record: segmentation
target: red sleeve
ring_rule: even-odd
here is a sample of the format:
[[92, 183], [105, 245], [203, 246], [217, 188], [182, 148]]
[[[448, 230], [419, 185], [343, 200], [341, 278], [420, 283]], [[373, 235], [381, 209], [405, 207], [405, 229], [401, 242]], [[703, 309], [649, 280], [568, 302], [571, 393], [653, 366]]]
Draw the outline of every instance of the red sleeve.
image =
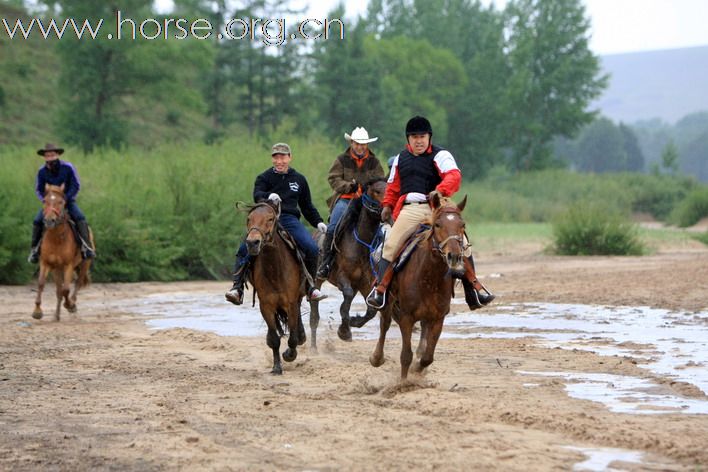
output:
[[441, 194], [446, 197], [450, 197], [454, 194], [460, 189], [461, 183], [462, 178], [461, 173], [458, 169], [454, 169], [442, 174], [440, 174], [442, 179], [441, 183], [437, 185], [436, 190]]
[[382, 206], [386, 207], [387, 206], [393, 209], [396, 205], [400, 195], [400, 180], [399, 175], [397, 170], [397, 166], [394, 166], [391, 171], [392, 177], [388, 181]]

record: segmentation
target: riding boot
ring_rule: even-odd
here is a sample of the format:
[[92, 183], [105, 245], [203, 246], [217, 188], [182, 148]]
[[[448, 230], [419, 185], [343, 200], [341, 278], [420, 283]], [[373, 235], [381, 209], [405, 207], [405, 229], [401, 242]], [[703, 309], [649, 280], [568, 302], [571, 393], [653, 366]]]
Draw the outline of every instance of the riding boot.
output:
[[247, 271], [249, 266], [250, 258], [247, 254], [244, 257], [237, 254], [233, 276], [233, 285], [231, 289], [225, 293], [226, 300], [236, 305], [240, 305], [243, 303], [244, 289]]
[[389, 261], [383, 258], [381, 258], [378, 265], [377, 278], [374, 287], [367, 297], [366, 304], [378, 310], [382, 309], [386, 303], [386, 292], [394, 273], [393, 267]]
[[335, 252], [332, 246], [334, 235], [334, 231], [326, 233], [322, 250], [323, 252], [321, 257], [321, 261], [317, 273], [317, 279], [326, 280], [329, 276], [331, 270], [331, 266], [333, 261]]
[[84, 259], [92, 259], [95, 257], [95, 253], [91, 245], [91, 240], [90, 240], [88, 224], [86, 220], [81, 220], [76, 222], [76, 225], [79, 236], [82, 241], [80, 243], [81, 247], [82, 255]]
[[39, 259], [40, 250], [40, 246], [43, 230], [43, 224], [33, 224], [33, 228], [31, 244], [31, 251], [28, 258], [28, 262], [34, 264], [38, 263]]
[[[319, 301], [323, 299], [328, 297], [328, 295], [324, 294], [316, 287], [310, 283], [310, 279], [306, 277], [306, 286], [307, 300], [311, 302], [314, 301]], [[318, 263], [317, 256], [313, 257], [309, 257], [305, 259], [305, 265], [307, 270], [314, 282], [317, 271], [317, 265]]]
[[[488, 304], [495, 299], [495, 296], [479, 282], [475, 274], [474, 263], [472, 256], [464, 259], [465, 273], [462, 279], [462, 282], [465, 294], [465, 299], [470, 309], [474, 310]], [[482, 293], [483, 291], [487, 293]]]

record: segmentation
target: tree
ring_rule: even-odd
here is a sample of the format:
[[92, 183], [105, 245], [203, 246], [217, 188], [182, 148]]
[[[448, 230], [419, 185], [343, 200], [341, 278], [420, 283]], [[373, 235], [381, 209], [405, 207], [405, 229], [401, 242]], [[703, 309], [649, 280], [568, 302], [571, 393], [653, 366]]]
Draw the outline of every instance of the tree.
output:
[[670, 140], [662, 152], [661, 157], [662, 168], [668, 173], [673, 175], [678, 172], [679, 157], [678, 152], [673, 140]]
[[644, 157], [639, 145], [637, 137], [633, 130], [628, 126], [620, 122], [619, 126], [619, 130], [622, 134], [624, 151], [626, 155], [626, 163], [625, 170], [632, 172], [641, 172], [644, 168]]
[[627, 166], [627, 155], [625, 151], [625, 143], [623, 135], [619, 128], [610, 120], [604, 117], [594, 121], [583, 129], [578, 139], [576, 150], [577, 154], [573, 159], [578, 169], [582, 171], [599, 173], [625, 170]]
[[590, 23], [580, 0], [512, 0], [507, 6], [505, 13], [508, 34], [507, 49], [511, 74], [509, 78], [511, 167], [520, 170], [541, 168], [550, 164], [552, 158], [549, 147], [554, 135], [570, 136], [582, 126], [593, 119], [594, 113], [586, 111], [589, 103], [598, 96], [606, 84], [608, 78], [600, 76], [600, 68], [597, 58], [589, 51], [588, 40]]

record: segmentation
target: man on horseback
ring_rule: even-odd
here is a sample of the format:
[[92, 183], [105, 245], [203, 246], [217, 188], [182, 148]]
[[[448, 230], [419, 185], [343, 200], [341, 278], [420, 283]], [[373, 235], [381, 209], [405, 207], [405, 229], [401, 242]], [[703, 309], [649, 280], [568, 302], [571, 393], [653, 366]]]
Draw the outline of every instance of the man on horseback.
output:
[[[64, 185], [66, 208], [71, 218], [75, 223], [80, 239], [81, 252], [84, 259], [91, 259], [96, 257], [90, 241], [88, 224], [84, 215], [75, 201], [80, 188], [80, 182], [78, 174], [74, 166], [69, 162], [60, 160], [59, 156], [64, 153], [64, 149], [51, 144], [46, 144], [44, 148], [37, 151], [37, 155], [44, 157], [45, 165], [40, 168], [36, 177], [35, 192], [40, 201], [44, 201], [45, 184], [60, 186]], [[33, 222], [33, 229], [30, 254], [27, 261], [36, 264], [39, 260], [40, 244], [44, 227], [43, 222], [43, 210], [40, 209]]]
[[[393, 275], [392, 263], [404, 243], [416, 230], [421, 222], [432, 214], [429, 204], [429, 196], [433, 191], [445, 197], [450, 197], [459, 190], [462, 176], [454, 158], [450, 152], [432, 144], [432, 127], [429, 121], [421, 116], [415, 116], [409, 120], [406, 126], [407, 147], [394, 158], [384, 199], [381, 220], [388, 221], [393, 216], [395, 221], [387, 236], [378, 268], [376, 285], [367, 298], [367, 304], [377, 309], [382, 308], [385, 304], [385, 293]], [[494, 295], [481, 293], [482, 287], [476, 277], [470, 248], [465, 253], [465, 273], [462, 279], [466, 300], [471, 309], [486, 305], [494, 299]]]
[[344, 137], [350, 144], [348, 148], [336, 158], [329, 171], [328, 182], [334, 192], [327, 201], [330, 209], [330, 216], [323, 247], [323, 255], [317, 275], [319, 279], [327, 280], [334, 257], [333, 242], [335, 229], [348, 207], [351, 199], [361, 196], [363, 184], [377, 178], [384, 177], [384, 171], [375, 154], [369, 149], [368, 144], [377, 141], [377, 137], [370, 138], [366, 129], [362, 127], [356, 127], [351, 134], [345, 133]]
[[[284, 230], [294, 239], [296, 244], [304, 253], [306, 267], [313, 281], [316, 273], [319, 248], [299, 218], [302, 214], [309, 223], [320, 231], [325, 232], [327, 228], [317, 210], [312, 203], [309, 186], [305, 177], [289, 166], [292, 159], [290, 145], [283, 143], [277, 143], [272, 146], [272, 161], [273, 167], [258, 175], [254, 184], [253, 197], [256, 203], [268, 201], [280, 203], [281, 213], [278, 221]], [[236, 305], [242, 305], [245, 280], [250, 260], [245, 241], [237, 251], [232, 287], [225, 295], [226, 299]], [[328, 297], [316, 288], [306, 276], [308, 301], [318, 301]]]

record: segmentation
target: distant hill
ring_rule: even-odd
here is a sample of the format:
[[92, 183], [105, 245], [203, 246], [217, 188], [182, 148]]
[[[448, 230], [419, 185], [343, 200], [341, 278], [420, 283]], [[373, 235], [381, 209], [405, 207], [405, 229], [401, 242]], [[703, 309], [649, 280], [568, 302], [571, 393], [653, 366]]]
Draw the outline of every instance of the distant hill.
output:
[[708, 110], [708, 46], [632, 53], [601, 56], [601, 63], [604, 71], [611, 75], [609, 87], [600, 99], [593, 104], [593, 108], [599, 108], [602, 114], [614, 120], [627, 123], [658, 118], [672, 124], [683, 117], [694, 112]]

